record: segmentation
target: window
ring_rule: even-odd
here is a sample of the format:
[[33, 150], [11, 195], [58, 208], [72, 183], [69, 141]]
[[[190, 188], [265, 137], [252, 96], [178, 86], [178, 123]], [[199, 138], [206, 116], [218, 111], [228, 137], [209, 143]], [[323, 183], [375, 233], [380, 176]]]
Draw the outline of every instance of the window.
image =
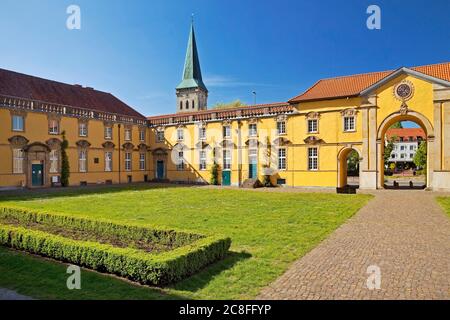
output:
[[192, 109], [195, 109], [195, 102], [196, 101], [192, 100]]
[[414, 140], [414, 139], [411, 135], [409, 138], [410, 143], [411, 142], [415, 141]]
[[257, 136], [257, 124], [249, 124], [249, 136]]
[[396, 158], [396, 154], [394, 153], [392, 153], [391, 156], [392, 159], [395, 159]]
[[314, 147], [310, 147], [312, 148], [308, 148], [308, 170], [318, 170], [318, 148]]
[[147, 170], [146, 169], [146, 154], [144, 153], [140, 153], [139, 158], [139, 167], [141, 171]]
[[410, 147], [410, 151], [413, 151], [414, 150], [414, 146], [412, 144]]
[[105, 152], [105, 171], [107, 172], [111, 172], [112, 170], [112, 152]]
[[58, 151], [56, 150], [51, 150], [49, 155], [50, 167], [49, 172], [52, 173], [57, 173], [58, 171], [58, 159]]
[[17, 174], [21, 174], [24, 173], [23, 169], [24, 153], [22, 149], [13, 149], [13, 173]]
[[124, 130], [125, 136], [125, 140], [127, 141], [131, 141], [132, 137], [132, 132], [131, 128], [125, 128], [125, 132]]
[[189, 109], [189, 101], [186, 101], [186, 109]]
[[13, 115], [12, 118], [12, 130], [15, 131], [24, 131], [24, 118], [23, 116]]
[[414, 157], [414, 154], [412, 153], [410, 153], [409, 157], [412, 158]]
[[223, 169], [226, 170], [231, 170], [231, 150], [223, 150]]
[[199, 130], [199, 139], [202, 140], [206, 140], [206, 128], [204, 127], [200, 127]]
[[401, 136], [399, 139], [400, 142], [403, 142], [404, 140], [403, 136], [402, 138]]
[[141, 142], [145, 142], [145, 130], [140, 130], [139, 133], [139, 139]]
[[199, 153], [199, 169], [202, 170], [206, 170], [207, 166], [206, 157], [206, 152], [205, 150], [201, 150]]
[[231, 138], [231, 127], [229, 126], [224, 126], [223, 129], [223, 138]]
[[318, 120], [316, 119], [309, 119], [308, 122], [308, 133], [317, 133], [318, 131]]
[[59, 121], [55, 119], [51, 119], [50, 121], [49, 119], [49, 134], [59, 134]]
[[404, 159], [405, 158], [405, 154], [403, 153], [400, 155], [401, 159]]
[[79, 172], [87, 172], [87, 154], [86, 150], [80, 150], [79, 153]]
[[183, 103], [184, 102], [180, 101], [180, 110], [184, 109], [183, 108]]
[[86, 137], [88, 133], [87, 128], [88, 130], [87, 125], [87, 123], [79, 123], [79, 136], [82, 137]]
[[405, 150], [405, 146], [402, 145], [400, 148], [401, 151]]
[[279, 149], [278, 150], [278, 169], [281, 170], [286, 170], [286, 150], [285, 148], [281, 148]]
[[344, 117], [344, 131], [347, 132], [355, 131], [355, 118], [354, 116], [350, 116], [348, 117]]
[[180, 171], [184, 170], [184, 153], [183, 151], [179, 151], [178, 154], [177, 165], [176, 167], [178, 171]]
[[105, 139], [112, 139], [112, 127], [110, 126], [106, 126], [105, 129]]
[[284, 121], [281, 121], [277, 122], [277, 131], [278, 135], [281, 135], [286, 134], [286, 122]]
[[131, 171], [132, 167], [132, 154], [129, 152], [125, 152], [125, 171]]
[[182, 128], [178, 128], [180, 129], [177, 129], [177, 140], [179, 141], [184, 140], [184, 130]]
[[159, 144], [160, 143], [165, 141], [165, 137], [164, 132], [163, 130], [159, 130], [159, 132], [158, 130], [156, 136], [156, 140]]

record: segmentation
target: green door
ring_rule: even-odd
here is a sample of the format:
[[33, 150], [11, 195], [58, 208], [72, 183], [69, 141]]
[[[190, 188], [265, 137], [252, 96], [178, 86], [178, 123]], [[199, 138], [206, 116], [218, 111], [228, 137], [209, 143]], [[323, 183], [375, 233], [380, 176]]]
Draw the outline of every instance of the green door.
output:
[[32, 186], [42, 186], [43, 184], [43, 165], [41, 164], [32, 164]]
[[231, 171], [222, 171], [222, 185], [225, 186], [230, 186], [231, 184]]
[[157, 163], [157, 179], [164, 179], [164, 161], [160, 160], [158, 160]]
[[249, 166], [249, 179], [256, 179], [257, 177], [257, 164], [255, 163], [250, 163]]

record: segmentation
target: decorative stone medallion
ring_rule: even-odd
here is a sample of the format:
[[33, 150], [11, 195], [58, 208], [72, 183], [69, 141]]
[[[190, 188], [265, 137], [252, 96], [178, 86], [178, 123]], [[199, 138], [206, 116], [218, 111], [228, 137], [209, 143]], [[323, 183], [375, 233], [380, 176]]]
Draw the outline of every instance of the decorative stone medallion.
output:
[[409, 81], [406, 80], [401, 82], [394, 87], [394, 96], [399, 100], [403, 102], [410, 100], [413, 97], [414, 93], [414, 88], [413, 84]]

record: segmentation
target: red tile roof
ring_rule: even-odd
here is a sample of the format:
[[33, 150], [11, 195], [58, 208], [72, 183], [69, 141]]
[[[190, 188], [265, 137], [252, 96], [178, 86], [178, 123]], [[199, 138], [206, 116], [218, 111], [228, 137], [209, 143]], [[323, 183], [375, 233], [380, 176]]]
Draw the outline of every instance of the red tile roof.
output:
[[387, 139], [389, 139], [389, 140], [394, 137], [397, 137], [397, 142], [400, 137], [401, 137], [405, 140], [403, 141], [408, 141], [409, 137], [413, 137], [413, 140], [416, 141], [418, 136], [419, 137], [420, 137], [425, 140], [426, 136], [424, 130], [420, 128], [392, 128], [387, 130], [386, 135]]
[[0, 94], [2, 95], [39, 101], [92, 110], [140, 118], [146, 118], [126, 104], [115, 97], [112, 94], [76, 85], [72, 85], [36, 77], [2, 69], [0, 69]]
[[180, 113], [156, 116], [148, 117], [147, 118], [152, 125], [158, 125], [167, 124], [169, 119], [176, 123], [195, 121], [205, 121], [213, 119], [213, 114], [215, 114], [215, 119], [229, 119], [239, 117], [244, 117], [263, 116], [267, 110], [269, 114], [273, 114], [288, 113], [293, 111], [294, 107], [285, 102], [279, 103], [262, 104], [233, 108], [220, 108], [201, 111]]
[[[351, 97], [359, 95], [360, 92], [376, 83], [392, 73], [396, 70], [391, 70], [389, 71], [375, 72], [369, 73], [346, 76], [324, 79], [320, 80], [303, 93], [290, 100], [292, 103], [317, 100], [337, 98]], [[411, 68], [411, 69], [439, 79], [450, 81], [450, 62], [446, 62], [444, 63], [414, 67]]]

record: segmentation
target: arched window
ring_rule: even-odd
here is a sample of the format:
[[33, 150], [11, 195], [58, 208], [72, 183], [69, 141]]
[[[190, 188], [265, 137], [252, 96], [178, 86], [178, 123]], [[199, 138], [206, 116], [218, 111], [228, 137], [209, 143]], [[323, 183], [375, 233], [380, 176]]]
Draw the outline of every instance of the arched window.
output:
[[186, 109], [189, 109], [189, 101], [186, 101]]
[[195, 109], [195, 102], [196, 101], [192, 100], [192, 109]]
[[184, 109], [183, 108], [183, 103], [184, 102], [180, 101], [180, 110]]

